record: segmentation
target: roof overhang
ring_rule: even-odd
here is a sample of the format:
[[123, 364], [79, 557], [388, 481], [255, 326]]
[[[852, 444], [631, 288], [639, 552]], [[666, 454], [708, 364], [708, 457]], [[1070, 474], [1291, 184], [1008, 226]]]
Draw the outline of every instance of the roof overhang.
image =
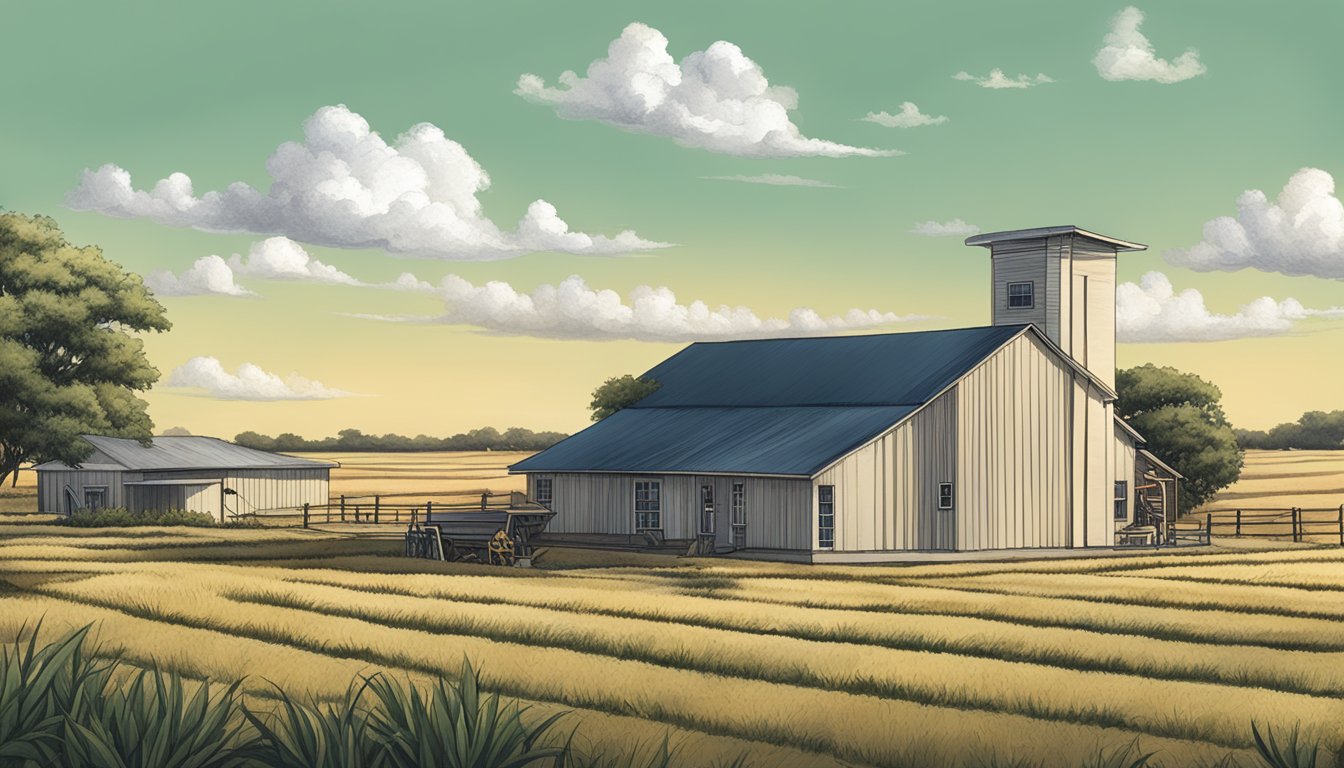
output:
[[1127, 241], [1093, 232], [1071, 225], [1056, 226], [983, 233], [969, 237], [964, 241], [967, 246], [991, 247], [994, 243], [1040, 239], [1061, 235], [1072, 234], [1099, 242], [1114, 247], [1116, 251], [1142, 251], [1148, 249], [1145, 244]]
[[219, 478], [188, 478], [186, 479], [169, 479], [126, 481], [122, 485], [131, 486], [185, 486], [218, 485], [223, 481]]
[[1184, 479], [1183, 475], [1159, 459], [1156, 455], [1145, 449], [1139, 449], [1139, 454], [1163, 470], [1167, 472], [1177, 479]]
[[1146, 443], [1146, 439], [1122, 418], [1117, 414], [1114, 418], [1115, 424], [1132, 437], [1138, 445]]

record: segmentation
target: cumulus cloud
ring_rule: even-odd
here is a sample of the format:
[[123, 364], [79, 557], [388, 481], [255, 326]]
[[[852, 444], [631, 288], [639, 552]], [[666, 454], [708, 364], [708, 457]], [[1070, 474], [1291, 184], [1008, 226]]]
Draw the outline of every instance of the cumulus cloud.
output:
[[932, 220], [917, 223], [910, 231], [914, 234], [937, 237], [942, 236], [957, 236], [964, 237], [980, 233], [980, 227], [966, 222], [959, 218], [956, 218], [945, 222], [940, 222]]
[[701, 178], [709, 180], [732, 181], [759, 184], [783, 186], [797, 186], [823, 188], [836, 188], [837, 185], [817, 180], [800, 177], [793, 175], [767, 174], [752, 175], [706, 176]]
[[326, 387], [320, 382], [294, 374], [284, 377], [268, 372], [252, 363], [243, 363], [234, 374], [226, 370], [216, 357], [199, 356], [192, 358], [172, 371], [165, 384], [170, 387], [196, 390], [205, 396], [221, 400], [265, 401], [306, 400], [321, 400], [352, 396], [352, 393]]
[[1199, 271], [1234, 271], [1249, 267], [1263, 271], [1344, 280], [1344, 206], [1336, 195], [1334, 178], [1324, 170], [1305, 167], [1293, 175], [1273, 203], [1262, 190], [1247, 190], [1237, 199], [1237, 215], [1216, 218], [1204, 224], [1202, 241], [1187, 249], [1177, 249], [1164, 254], [1171, 263]]
[[154, 294], [161, 296], [221, 295], [239, 297], [248, 297], [257, 295], [235, 283], [233, 269], [218, 255], [208, 255], [198, 259], [187, 269], [178, 274], [165, 270], [157, 270], [146, 276], [145, 283]]
[[1157, 57], [1152, 44], [1140, 30], [1145, 15], [1138, 8], [1131, 6], [1122, 10], [1113, 18], [1110, 31], [1104, 38], [1104, 44], [1092, 60], [1101, 77], [1110, 81], [1134, 80], [1174, 83], [1190, 79], [1207, 72], [1196, 50], [1190, 48], [1171, 62]]
[[625, 130], [670, 138], [680, 145], [726, 154], [763, 157], [821, 156], [875, 156], [900, 154], [892, 151], [857, 147], [803, 136], [788, 114], [799, 102], [794, 89], [770, 84], [760, 66], [729, 41], [715, 42], [705, 50], [690, 53], [678, 64], [668, 52], [668, 40], [657, 30], [639, 22], [631, 23], [610, 45], [606, 56], [590, 63], [583, 77], [572, 71], [561, 72], [556, 86], [548, 86], [543, 78], [531, 73], [520, 76], [515, 93], [530, 101], [551, 107], [563, 119], [599, 121]]
[[922, 113], [917, 105], [912, 102], [906, 101], [901, 104], [899, 112], [893, 115], [884, 111], [868, 114], [860, 120], [871, 122], [890, 128], [908, 128], [940, 124], [948, 122], [949, 118], [945, 116], [932, 116]]
[[1117, 285], [1117, 341], [1130, 343], [1219, 341], [1242, 338], [1278, 335], [1292, 331], [1298, 322], [1311, 318], [1344, 318], [1344, 308], [1308, 309], [1295, 299], [1289, 298], [1279, 301], [1267, 296], [1258, 298], [1242, 307], [1236, 314], [1216, 314], [1207, 309], [1202, 292], [1190, 287], [1177, 293], [1166, 275], [1155, 271], [1144, 275], [1139, 284], [1129, 282]]
[[796, 308], [785, 318], [761, 317], [747, 307], [724, 305], [714, 308], [699, 300], [681, 304], [671, 289], [664, 287], [638, 286], [625, 299], [614, 291], [591, 288], [580, 276], [571, 276], [557, 285], [541, 285], [529, 294], [518, 291], [506, 282], [492, 281], [479, 286], [452, 274], [436, 286], [405, 273], [394, 283], [384, 287], [431, 293], [445, 300], [446, 313], [436, 318], [360, 315], [367, 319], [398, 321], [429, 321], [473, 326], [491, 333], [563, 339], [613, 340], [622, 339], [663, 342], [815, 335], [888, 326], [928, 318], [855, 308], [839, 316], [824, 316], [809, 308]]
[[953, 75], [953, 79], [973, 82], [982, 87], [993, 89], [1023, 89], [1042, 84], [1055, 82], [1052, 78], [1042, 72], [1033, 77], [1023, 74], [1010, 78], [1000, 69], [994, 68], [987, 76], [981, 77], [973, 75], [965, 71], [961, 71]]
[[460, 144], [446, 137], [441, 129], [427, 122], [415, 125], [389, 145], [360, 115], [341, 105], [320, 108], [303, 124], [304, 141], [282, 143], [266, 162], [272, 183], [265, 193], [241, 181], [198, 196], [188, 175], [176, 172], [147, 189], [135, 189], [129, 172], [113, 164], [84, 172], [79, 185], [67, 195], [66, 204], [72, 209], [210, 231], [284, 235], [306, 243], [345, 248], [381, 248], [393, 253], [452, 260], [481, 260], [505, 258], [528, 252], [549, 251], [598, 255], [615, 255], [665, 247], [627, 231], [611, 237], [573, 232], [551, 204], [541, 199], [532, 203], [513, 231], [502, 230], [484, 215], [478, 195], [490, 186], [490, 177]]
[[278, 280], [290, 280], [349, 285], [362, 285], [361, 281], [311, 256], [297, 243], [285, 237], [274, 237], [254, 243], [245, 258], [235, 253], [228, 262], [236, 274]]

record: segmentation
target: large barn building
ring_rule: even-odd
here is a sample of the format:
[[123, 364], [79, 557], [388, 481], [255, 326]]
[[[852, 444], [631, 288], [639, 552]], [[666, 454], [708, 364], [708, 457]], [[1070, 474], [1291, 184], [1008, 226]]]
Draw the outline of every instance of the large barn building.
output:
[[1143, 449], [1143, 438], [1114, 415], [1116, 262], [1118, 253], [1145, 249], [1141, 245], [1067, 226], [982, 234], [965, 241], [990, 251], [992, 326], [912, 333], [694, 343], [644, 374], [662, 386], [643, 399], [510, 469], [527, 475], [529, 498], [556, 511], [550, 535], [655, 544], [681, 542], [709, 551], [818, 562], [869, 562], [904, 559], [917, 552], [1109, 547], [1139, 531], [1160, 537], [1167, 510], [1174, 509], [1177, 475]]
[[37, 465], [39, 511], [67, 515], [77, 509], [124, 508], [131, 512], [185, 510], [208, 514], [223, 521], [231, 514], [245, 514], [255, 510], [328, 504], [330, 471], [337, 463], [254, 450], [211, 437], [193, 436], [154, 437], [149, 445], [130, 439], [85, 435], [93, 450], [77, 467], [55, 461]]

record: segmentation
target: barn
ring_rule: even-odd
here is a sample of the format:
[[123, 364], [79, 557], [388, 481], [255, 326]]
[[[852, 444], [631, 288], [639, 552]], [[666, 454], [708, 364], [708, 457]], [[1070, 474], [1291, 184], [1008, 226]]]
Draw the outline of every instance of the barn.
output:
[[39, 511], [67, 515], [77, 509], [124, 508], [131, 512], [183, 510], [205, 513], [224, 521], [230, 515], [249, 513], [256, 510], [328, 503], [330, 471], [337, 463], [253, 450], [212, 437], [196, 436], [155, 437], [148, 445], [132, 439], [88, 435], [83, 437], [93, 448], [86, 460], [74, 467], [57, 461], [37, 465]]
[[557, 512], [547, 532], [553, 538], [644, 545], [688, 545], [696, 551], [814, 562], [871, 562], [911, 559], [911, 554], [1109, 547], [1137, 537], [1159, 540], [1174, 504], [1178, 476], [1144, 449], [1144, 438], [1115, 416], [1115, 266], [1118, 254], [1146, 247], [1068, 225], [985, 234], [966, 241], [991, 253], [991, 326], [892, 334], [694, 343], [644, 374], [661, 385], [651, 395], [510, 469], [526, 475], [529, 498]]

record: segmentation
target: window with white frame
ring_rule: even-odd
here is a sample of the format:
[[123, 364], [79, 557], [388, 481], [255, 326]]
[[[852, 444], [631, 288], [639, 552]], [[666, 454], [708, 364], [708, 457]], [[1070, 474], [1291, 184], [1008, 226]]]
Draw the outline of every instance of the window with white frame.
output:
[[634, 500], [635, 522], [637, 531], [661, 529], [661, 481], [655, 480], [641, 480], [634, 483]]
[[943, 510], [950, 510], [954, 507], [953, 484], [950, 482], [939, 483], [938, 504], [938, 509]]
[[1011, 282], [1007, 284], [1007, 308], [1026, 309], [1034, 307], [1034, 283], [1030, 281], [1023, 282]]
[[818, 489], [818, 520], [817, 524], [818, 536], [818, 547], [824, 549], [834, 548], [834, 485], [820, 485]]
[[732, 539], [733, 546], [740, 549], [745, 547], [746, 531], [745, 498], [745, 484], [740, 482], [733, 482], [730, 501], [730, 516]]
[[553, 479], [548, 477], [543, 477], [535, 479], [534, 498], [534, 502], [548, 509], [552, 508], [553, 498]]
[[1114, 481], [1114, 520], [1128, 520], [1128, 481]]

